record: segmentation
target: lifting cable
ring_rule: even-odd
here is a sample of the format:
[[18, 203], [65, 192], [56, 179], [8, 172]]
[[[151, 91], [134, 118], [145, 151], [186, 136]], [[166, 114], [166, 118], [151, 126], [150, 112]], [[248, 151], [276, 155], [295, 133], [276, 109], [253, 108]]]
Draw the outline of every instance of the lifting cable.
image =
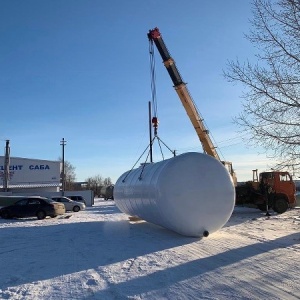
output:
[[156, 85], [156, 79], [155, 62], [154, 47], [154, 43], [152, 39], [149, 39], [149, 46], [150, 66], [150, 71], [151, 87], [152, 105], [153, 113], [152, 111], [152, 116], [153, 116], [151, 121], [154, 129], [154, 138], [151, 142], [151, 147], [153, 144], [155, 139], [157, 139], [160, 150], [162, 157], [164, 161], [164, 157], [161, 145], [161, 143], [168, 149], [172, 152], [175, 157], [175, 151], [173, 151], [158, 137], [157, 132], [159, 121], [158, 122], [157, 106]]
[[155, 83], [156, 78], [155, 73], [156, 75], [155, 68], [155, 60], [154, 49], [154, 45], [152, 40], [149, 40], [149, 44], [150, 64], [150, 74], [151, 88], [151, 92], [152, 110], [152, 125], [154, 129], [154, 133], [155, 137], [157, 134], [157, 130], [159, 121], [158, 122], [157, 107], [156, 87], [156, 81]]
[[[152, 116], [153, 116], [151, 121], [154, 131], [154, 136], [149, 144], [140, 156], [131, 169], [127, 173], [122, 182], [125, 182], [126, 179], [131, 172], [135, 167], [142, 157], [150, 147], [151, 145], [151, 148], [155, 141], [157, 139], [163, 161], [164, 157], [161, 144], [162, 144], [174, 155], [172, 156], [176, 156], [176, 152], [170, 149], [158, 136], [157, 132], [158, 126], [157, 107], [156, 86], [155, 81], [156, 77], [155, 76], [155, 63], [154, 48], [153, 41], [149, 39], [149, 44], [150, 64], [150, 68], [151, 88], [151, 92], [152, 112]], [[145, 162], [141, 164], [141, 172], [138, 180], [142, 180], [142, 176], [144, 169], [147, 164], [148, 159], [150, 154], [150, 149], [147, 154]]]
[[[161, 143], [172, 153], [175, 158], [176, 154], [176, 151], [171, 149], [157, 136], [156, 136], [151, 139], [151, 144], [152, 146], [156, 138], [158, 141], [158, 142], [161, 152], [164, 161], [163, 151], [162, 153]], [[126, 179], [131, 172], [135, 167], [150, 146], [149, 144], [139, 157], [133, 166], [127, 173], [122, 182], [125, 182]], [[141, 180], [144, 169], [147, 164], [147, 161], [149, 157], [150, 153], [150, 151], [148, 151], [146, 158], [144, 163], [140, 164], [142, 165], [141, 172], [139, 178], [139, 180]]]

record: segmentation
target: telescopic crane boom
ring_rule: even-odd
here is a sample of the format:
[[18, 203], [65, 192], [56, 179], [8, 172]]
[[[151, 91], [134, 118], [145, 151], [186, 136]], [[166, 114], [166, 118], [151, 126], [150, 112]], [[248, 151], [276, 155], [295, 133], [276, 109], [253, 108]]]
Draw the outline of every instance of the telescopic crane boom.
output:
[[149, 41], [154, 42], [163, 60], [165, 66], [174, 85], [174, 87], [192, 123], [200, 141], [202, 145], [204, 152], [220, 161], [225, 165], [232, 176], [235, 184], [236, 180], [232, 165], [230, 162], [221, 161], [221, 160], [211, 139], [209, 133], [204, 124], [203, 120], [200, 116], [185, 83], [182, 78], [176, 66], [175, 62], [171, 56], [163, 40], [160, 32], [158, 28], [154, 28], [148, 32]]

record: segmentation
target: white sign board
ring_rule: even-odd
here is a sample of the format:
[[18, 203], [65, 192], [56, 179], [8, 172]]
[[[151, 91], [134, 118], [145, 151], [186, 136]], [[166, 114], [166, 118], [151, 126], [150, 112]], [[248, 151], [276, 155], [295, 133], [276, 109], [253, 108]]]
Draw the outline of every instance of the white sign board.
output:
[[[60, 182], [60, 168], [61, 164], [60, 161], [53, 161], [32, 159], [12, 157], [11, 156], [9, 166], [9, 184], [12, 185], [42, 184], [55, 184]], [[4, 161], [4, 156], [0, 156], [0, 184], [4, 183], [3, 182], [5, 166]]]

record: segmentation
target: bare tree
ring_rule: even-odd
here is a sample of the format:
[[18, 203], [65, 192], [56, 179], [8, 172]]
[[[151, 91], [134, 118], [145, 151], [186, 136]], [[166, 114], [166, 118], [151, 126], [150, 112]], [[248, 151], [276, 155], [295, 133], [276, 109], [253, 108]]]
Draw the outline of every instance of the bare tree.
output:
[[264, 0], [253, 0], [252, 5], [253, 10], [252, 29], [246, 37], [259, 51], [257, 55], [257, 62], [253, 64], [249, 62], [243, 63], [238, 61], [228, 63], [228, 70], [223, 73], [230, 82], [239, 82], [246, 88], [243, 96], [243, 112], [234, 120], [248, 136], [247, 140], [252, 145], [260, 145], [273, 157], [281, 162], [278, 166], [288, 168], [299, 172], [300, 144], [300, 0], [280, 0], [276, 1]]
[[74, 184], [76, 180], [76, 176], [75, 169], [76, 169], [70, 162], [66, 161], [65, 162], [65, 186], [66, 190], [74, 190]]
[[110, 177], [108, 177], [104, 179], [104, 184], [105, 186], [109, 186], [112, 185], [112, 181]]
[[86, 188], [90, 190], [93, 190], [95, 195], [100, 195], [101, 187], [104, 186], [104, 181], [102, 176], [100, 175], [95, 175], [97, 176], [90, 177], [85, 180], [87, 183]]
[[[76, 167], [71, 164], [70, 162], [65, 160], [64, 163], [64, 169], [65, 177], [64, 175], [65, 181], [65, 190], [74, 190], [74, 184], [76, 180], [76, 175], [75, 171]], [[60, 161], [62, 160], [60, 156], [58, 159]], [[61, 178], [63, 178], [63, 174], [61, 174]]]

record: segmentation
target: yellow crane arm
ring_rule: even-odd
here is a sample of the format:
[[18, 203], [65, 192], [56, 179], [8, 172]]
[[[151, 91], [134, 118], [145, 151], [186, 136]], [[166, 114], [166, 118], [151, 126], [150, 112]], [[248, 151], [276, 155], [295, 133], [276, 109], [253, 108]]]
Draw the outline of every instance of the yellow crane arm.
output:
[[215, 158], [223, 163], [230, 173], [232, 175], [234, 183], [236, 184], [236, 177], [234, 172], [232, 166], [231, 162], [226, 162], [221, 160], [211, 139], [202, 119], [186, 86], [186, 84], [183, 80], [176, 66], [175, 62], [171, 56], [163, 40], [160, 32], [158, 28], [154, 28], [148, 32], [149, 41], [154, 42], [163, 60], [163, 62], [169, 74], [174, 85], [174, 87], [187, 113], [201, 143], [205, 153]]

